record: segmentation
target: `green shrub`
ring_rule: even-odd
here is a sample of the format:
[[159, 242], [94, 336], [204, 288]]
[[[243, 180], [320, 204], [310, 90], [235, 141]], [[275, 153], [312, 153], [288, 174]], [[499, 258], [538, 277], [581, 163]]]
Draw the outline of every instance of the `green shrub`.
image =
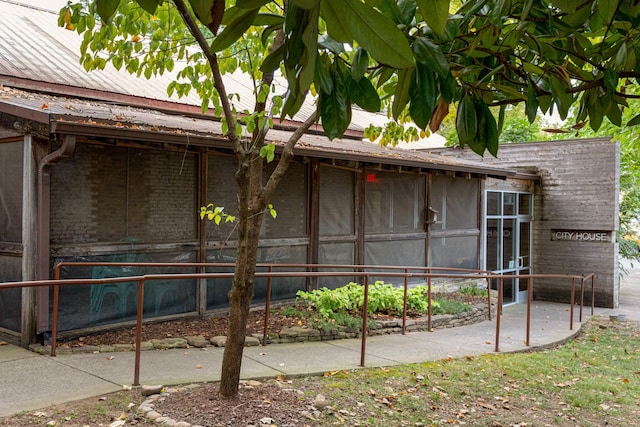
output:
[[439, 305], [433, 307], [432, 312], [433, 315], [446, 314], [456, 314], [469, 311], [472, 309], [471, 305], [464, 303], [460, 301], [456, 301], [443, 299], [439, 301]]
[[475, 296], [487, 296], [487, 290], [485, 289], [481, 289], [474, 286], [466, 285], [459, 287], [458, 293], [459, 292], [463, 294]]
[[[308, 304], [313, 306], [324, 318], [328, 318], [335, 313], [354, 313], [362, 308], [364, 299], [364, 287], [359, 284], [352, 282], [344, 286], [331, 290], [325, 287], [311, 292], [297, 291], [298, 300], [303, 300]], [[369, 286], [368, 303], [368, 310], [369, 314], [376, 313], [401, 314], [403, 308], [404, 288], [386, 284], [382, 281], [378, 281]], [[424, 313], [428, 311], [428, 295], [426, 286], [417, 286], [407, 291], [407, 309]], [[432, 308], [438, 307], [438, 302], [432, 301]]]

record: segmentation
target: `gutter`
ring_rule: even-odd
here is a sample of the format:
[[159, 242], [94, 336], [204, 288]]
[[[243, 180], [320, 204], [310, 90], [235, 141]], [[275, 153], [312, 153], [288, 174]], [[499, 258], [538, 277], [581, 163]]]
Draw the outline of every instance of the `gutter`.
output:
[[[37, 280], [49, 280], [49, 275], [50, 229], [50, 177], [49, 170], [50, 166], [62, 160], [71, 156], [74, 152], [76, 144], [76, 139], [75, 135], [65, 135], [63, 143], [60, 148], [44, 157], [39, 164], [37, 182], [38, 189], [37, 222], [37, 264], [36, 268]], [[37, 333], [43, 333], [49, 330], [49, 287], [38, 287], [36, 295]]]

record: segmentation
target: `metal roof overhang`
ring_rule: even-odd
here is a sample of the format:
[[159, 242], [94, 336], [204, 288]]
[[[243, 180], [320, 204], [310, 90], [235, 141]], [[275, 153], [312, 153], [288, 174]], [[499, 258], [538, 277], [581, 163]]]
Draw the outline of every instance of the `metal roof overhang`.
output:
[[[134, 141], [197, 146], [220, 149], [230, 149], [229, 141], [221, 136], [217, 136], [180, 132], [158, 131], [145, 130], [65, 121], [51, 121], [51, 133], [60, 135], [71, 134], [78, 136], [136, 140]], [[339, 160], [378, 164], [435, 170], [468, 173], [499, 178], [513, 177], [517, 175], [516, 171], [508, 169], [472, 165], [468, 163], [460, 164], [445, 162], [440, 162], [433, 158], [417, 159], [410, 159], [399, 157], [386, 157], [351, 151], [342, 151], [339, 144], [336, 144], [336, 150], [314, 148], [306, 146], [298, 146], [294, 148], [294, 155], [320, 159]], [[276, 145], [276, 152], [282, 152], [282, 145]]]
[[[57, 113], [60, 109], [52, 105], [50, 109], [40, 109], [41, 103], [32, 100], [30, 104], [17, 102], [3, 102], [0, 98], [0, 113], [19, 118], [32, 123], [34, 130], [43, 137], [54, 135], [72, 135], [90, 138], [107, 138], [152, 143], [197, 146], [214, 149], [231, 150], [229, 141], [220, 134], [215, 134], [221, 124], [209, 117], [196, 118], [172, 115], [163, 116], [164, 112], [153, 110], [140, 110], [139, 114], [148, 120], [151, 113], [160, 115], [151, 122], [142, 122], [138, 125], [108, 119]], [[385, 150], [372, 144], [348, 139], [330, 145], [325, 137], [314, 134], [305, 134], [302, 141], [294, 149], [294, 155], [318, 159], [348, 161], [382, 165], [461, 173], [467, 173], [498, 178], [516, 177], [519, 173], [511, 169], [484, 165], [480, 163], [449, 158], [440, 155], [422, 153], [411, 150]], [[279, 129], [272, 129], [267, 138], [276, 143], [276, 152], [282, 152], [282, 143], [289, 138], [291, 131]], [[113, 106], [108, 104], [98, 108], [107, 110]], [[207, 130], [212, 124], [214, 128], [212, 132]]]

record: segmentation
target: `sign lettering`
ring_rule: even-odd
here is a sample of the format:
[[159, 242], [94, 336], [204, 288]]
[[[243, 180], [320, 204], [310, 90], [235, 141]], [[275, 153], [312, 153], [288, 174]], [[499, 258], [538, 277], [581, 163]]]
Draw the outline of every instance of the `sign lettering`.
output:
[[611, 242], [611, 232], [607, 231], [567, 230], [551, 230], [551, 241], [568, 241], [591, 242]]

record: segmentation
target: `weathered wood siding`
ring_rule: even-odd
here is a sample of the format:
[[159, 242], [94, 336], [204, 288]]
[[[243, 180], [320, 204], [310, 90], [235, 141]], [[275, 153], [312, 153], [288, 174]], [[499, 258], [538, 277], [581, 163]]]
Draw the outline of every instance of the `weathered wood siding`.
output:
[[[595, 291], [596, 305], [606, 307], [618, 307], [618, 275], [616, 233], [618, 225], [619, 169], [619, 144], [606, 138], [533, 143], [511, 144], [501, 146], [497, 160], [489, 155], [482, 158], [467, 150], [450, 149], [443, 152], [448, 155], [466, 158], [520, 170], [535, 171], [540, 179], [535, 186], [533, 258], [534, 273], [571, 274], [584, 275], [595, 272]], [[562, 283], [556, 280], [536, 280], [534, 287], [534, 298], [555, 301], [568, 301], [570, 282]], [[584, 232], [605, 232], [608, 241], [563, 240], [555, 239], [555, 231]], [[488, 179], [486, 189], [505, 189], [511, 180], [504, 181]]]

